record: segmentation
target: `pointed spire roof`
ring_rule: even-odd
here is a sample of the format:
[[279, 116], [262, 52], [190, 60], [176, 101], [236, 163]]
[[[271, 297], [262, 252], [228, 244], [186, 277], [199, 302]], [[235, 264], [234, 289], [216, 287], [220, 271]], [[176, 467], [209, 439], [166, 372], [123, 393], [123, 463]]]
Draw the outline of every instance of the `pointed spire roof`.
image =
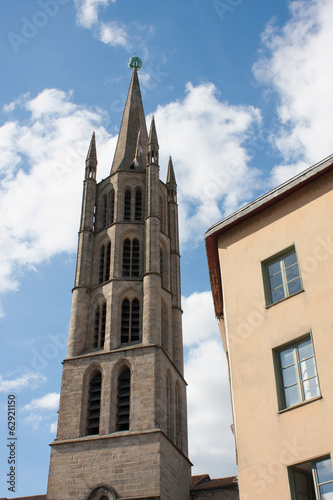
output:
[[124, 111], [111, 171], [111, 173], [121, 170], [129, 170], [136, 156], [136, 150], [140, 148], [139, 164], [138, 169], [143, 169], [145, 165], [147, 153], [148, 136], [139, 83], [137, 70], [133, 69], [132, 76]]
[[96, 144], [95, 133], [96, 132], [93, 132], [89, 148], [87, 156], [86, 161], [90, 160], [94, 160], [97, 162]]
[[168, 184], [172, 183], [176, 184], [176, 180], [174, 170], [171, 156], [169, 156], [169, 160], [168, 167], [166, 184]]
[[157, 144], [158, 146], [158, 141], [156, 129], [154, 115], [153, 115], [150, 128], [148, 144]]

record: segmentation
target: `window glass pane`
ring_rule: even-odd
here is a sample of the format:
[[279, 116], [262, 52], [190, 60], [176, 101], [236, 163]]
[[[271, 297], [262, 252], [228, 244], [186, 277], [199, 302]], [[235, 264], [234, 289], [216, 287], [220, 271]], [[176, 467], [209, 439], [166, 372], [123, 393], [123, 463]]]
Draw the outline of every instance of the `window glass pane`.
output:
[[316, 463], [316, 466], [318, 478], [318, 482], [319, 484], [330, 481], [333, 481], [333, 473], [332, 462], [330, 458]]
[[289, 282], [288, 285], [288, 289], [289, 295], [291, 295], [301, 290], [302, 290], [301, 282], [300, 278], [298, 278], [294, 280]]
[[278, 261], [268, 266], [268, 270], [269, 276], [273, 276], [275, 274], [280, 272], [281, 270], [280, 265], [280, 261]]
[[296, 254], [294, 251], [293, 253], [292, 253], [284, 258], [285, 268], [289, 267], [294, 264], [297, 263]]
[[286, 268], [286, 274], [287, 280], [288, 282], [295, 278], [296, 278], [300, 275], [299, 274], [298, 264], [297, 263], [288, 268]]
[[273, 289], [274, 289], [282, 285], [283, 281], [282, 280], [282, 274], [280, 273], [278, 273], [273, 276], [271, 276], [269, 280], [270, 280], [270, 288]]
[[285, 296], [283, 287], [281, 287], [271, 291], [272, 303], [274, 303], [278, 301], [283, 299]]
[[309, 339], [303, 342], [298, 345], [299, 358], [301, 361], [307, 358], [309, 358], [313, 356], [313, 351], [311, 339]]
[[280, 351], [280, 355], [281, 367], [283, 368], [290, 365], [294, 364], [293, 348], [292, 347], [290, 348], [285, 350], [281, 352]]
[[306, 401], [317, 396], [319, 396], [319, 388], [317, 376], [313, 378], [305, 381], [303, 383], [304, 396]]
[[308, 379], [312, 377], [316, 376], [316, 369], [314, 361], [313, 357], [309, 359], [301, 362], [300, 365], [302, 377], [302, 380]]
[[297, 384], [297, 378], [296, 373], [295, 366], [291, 366], [282, 370], [283, 381], [284, 387], [290, 386], [294, 384]]
[[286, 407], [296, 404], [300, 402], [299, 395], [299, 393], [297, 385], [295, 385], [284, 389], [285, 395], [285, 399]]
[[323, 485], [319, 487], [321, 495], [321, 499], [324, 500], [333, 500], [333, 485], [332, 483], [328, 483], [330, 484]]

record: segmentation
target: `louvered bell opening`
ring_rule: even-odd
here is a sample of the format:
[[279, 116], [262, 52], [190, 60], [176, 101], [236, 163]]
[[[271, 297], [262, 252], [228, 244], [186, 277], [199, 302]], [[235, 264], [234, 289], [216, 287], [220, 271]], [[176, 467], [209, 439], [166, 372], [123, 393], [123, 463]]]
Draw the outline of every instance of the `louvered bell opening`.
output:
[[101, 332], [100, 347], [104, 347], [105, 335], [106, 316], [106, 305], [104, 302], [102, 309], [102, 315], [101, 328]]
[[97, 400], [89, 402], [89, 405], [88, 410], [90, 416], [90, 412], [94, 410], [99, 410], [100, 408], [100, 399]]
[[129, 407], [130, 401], [130, 396], [128, 393], [128, 397], [122, 397], [120, 401], [119, 399], [118, 406], [119, 412], [117, 414], [122, 410], [120, 409], [127, 406], [128, 407]]
[[134, 341], [138, 341], [139, 339], [139, 334], [140, 314], [140, 306], [139, 301], [135, 299], [132, 303], [132, 313], [131, 334], [131, 340]]
[[129, 302], [126, 298], [123, 302], [122, 306], [122, 310], [121, 331], [121, 343], [125, 343], [129, 341], [129, 333], [130, 313], [130, 304]]
[[104, 246], [102, 246], [100, 252], [99, 270], [99, 283], [103, 283], [104, 265], [104, 256], [105, 250]]
[[131, 193], [128, 189], [125, 193], [124, 208], [124, 220], [130, 220], [131, 210]]
[[87, 434], [90, 435], [95, 435], [99, 434], [99, 418], [94, 420], [88, 421], [87, 430]]
[[135, 213], [135, 220], [141, 220], [142, 204], [142, 195], [141, 190], [137, 190], [136, 192], [136, 196]]
[[[88, 421], [90, 422], [97, 421], [98, 423], [99, 419], [100, 412], [99, 410], [99, 406], [97, 409], [92, 411], [93, 410], [89, 409]], [[89, 428], [89, 425], [88, 426]]]
[[121, 374], [118, 379], [118, 398], [117, 421], [117, 430], [129, 430], [129, 423], [130, 401], [130, 372], [127, 370]]
[[133, 242], [132, 251], [132, 276], [134, 277], [138, 277], [139, 275], [139, 261], [140, 253], [139, 242], [138, 240], [134, 240]]
[[123, 268], [122, 272], [124, 278], [130, 276], [130, 261], [131, 249], [131, 245], [130, 240], [126, 239], [123, 246]]
[[111, 191], [110, 196], [110, 207], [109, 222], [111, 225], [114, 221], [114, 191]]
[[99, 307], [98, 307], [95, 313], [94, 330], [94, 336], [93, 343], [93, 347], [96, 348], [98, 347], [98, 342], [99, 324]]
[[106, 275], [105, 277], [106, 281], [109, 280], [110, 276], [110, 267], [111, 249], [111, 243], [108, 243], [107, 249], [106, 262]]
[[101, 396], [101, 376], [102, 375], [98, 374], [90, 381], [88, 405], [87, 428], [87, 434], [90, 435], [99, 433], [100, 404]]
[[106, 194], [103, 198], [103, 227], [107, 226], [106, 225], [107, 219], [107, 197]]

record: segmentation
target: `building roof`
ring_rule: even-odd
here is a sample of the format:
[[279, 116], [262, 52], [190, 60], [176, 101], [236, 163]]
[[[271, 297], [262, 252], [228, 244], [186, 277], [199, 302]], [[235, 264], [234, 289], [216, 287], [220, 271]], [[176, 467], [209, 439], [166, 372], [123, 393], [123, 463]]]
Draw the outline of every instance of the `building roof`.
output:
[[212, 490], [221, 489], [238, 489], [238, 483], [237, 476], [224, 477], [224, 478], [211, 479], [207, 473], [202, 475], [192, 476], [192, 491]]
[[217, 239], [224, 233], [282, 200], [333, 169], [333, 154], [324, 159], [298, 174], [289, 180], [263, 195], [258, 198], [209, 228], [205, 234], [206, 251], [207, 255], [211, 287], [213, 297], [215, 313], [217, 317], [223, 317], [223, 295], [218, 253]]

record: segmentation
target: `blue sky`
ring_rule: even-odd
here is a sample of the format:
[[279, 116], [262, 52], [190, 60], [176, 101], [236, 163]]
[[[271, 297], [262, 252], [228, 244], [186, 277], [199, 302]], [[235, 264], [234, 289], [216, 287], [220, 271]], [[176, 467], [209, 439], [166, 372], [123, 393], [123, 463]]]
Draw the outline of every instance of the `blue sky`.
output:
[[[209, 473], [212, 478], [236, 474], [226, 363], [212, 307], [204, 246], [204, 232], [208, 227], [236, 209], [310, 165], [333, 153], [332, 141], [333, 3], [327, 0], [264, 1], [224, 0], [153, 1], [113, 0], [17, 0], [2, 3], [0, 52], [1, 68], [0, 125], [0, 202], [1, 214], [0, 296], [1, 316], [0, 423], [2, 437], [6, 432], [6, 398], [9, 393], [16, 393], [18, 408], [18, 480], [15, 494], [8, 492], [5, 480], [8, 465], [5, 438], [0, 445], [0, 496], [12, 497], [46, 492], [50, 442], [54, 439], [61, 378], [61, 362], [65, 357], [75, 263], [85, 157], [92, 131], [96, 131], [99, 180], [108, 176], [131, 74], [126, 61], [136, 52], [144, 61], [139, 76], [148, 125], [154, 113], [160, 145], [161, 178], [165, 179], [168, 155], [172, 155], [178, 184], [182, 262], [183, 319], [185, 352], [185, 371], [188, 384], [189, 450], [195, 473]], [[241, 277], [235, 277], [235, 286], [241, 286]]]

